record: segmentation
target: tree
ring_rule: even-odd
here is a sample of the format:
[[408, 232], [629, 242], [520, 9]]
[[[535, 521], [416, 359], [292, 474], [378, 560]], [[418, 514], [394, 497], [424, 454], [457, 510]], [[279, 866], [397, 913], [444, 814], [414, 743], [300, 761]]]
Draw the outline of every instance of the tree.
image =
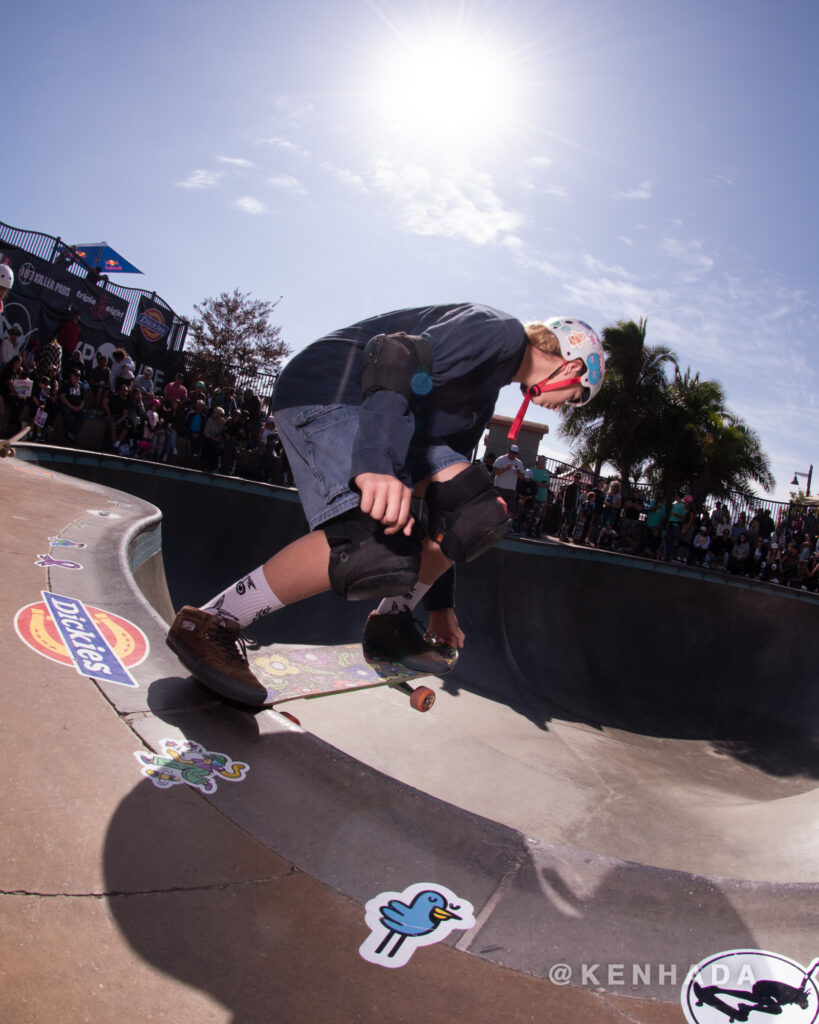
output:
[[272, 302], [252, 298], [250, 293], [242, 293], [236, 288], [231, 295], [225, 291], [216, 297], [209, 297], [194, 306], [195, 315], [190, 325], [191, 351], [206, 363], [219, 368], [215, 372], [220, 376], [238, 371], [247, 377], [261, 373], [277, 374], [284, 359], [290, 354], [290, 350], [281, 337], [281, 327], [273, 325], [270, 321], [279, 300]]
[[663, 480], [667, 495], [680, 490], [689, 491], [701, 506], [707, 497], [726, 498], [733, 492], [750, 498], [752, 480], [768, 491], [775, 485], [768, 458], [763, 451], [757, 434], [726, 407], [724, 391], [718, 382], [700, 379], [699, 373], [692, 374], [689, 367], [683, 375], [677, 367], [674, 379], [667, 388], [665, 406], [655, 425], [656, 451], [653, 461], [655, 474]]
[[606, 374], [601, 388], [593, 402], [581, 407], [566, 407], [562, 412], [561, 434], [574, 441], [573, 454], [579, 461], [595, 466], [594, 474], [597, 479], [604, 461], [615, 467], [624, 485], [641, 477], [643, 466], [656, 452], [655, 421], [664, 408], [667, 380], [665, 370], [667, 363], [677, 364], [674, 352], [666, 346], [649, 346], [645, 344], [647, 321], [621, 321], [603, 330], [602, 342], [606, 355]]

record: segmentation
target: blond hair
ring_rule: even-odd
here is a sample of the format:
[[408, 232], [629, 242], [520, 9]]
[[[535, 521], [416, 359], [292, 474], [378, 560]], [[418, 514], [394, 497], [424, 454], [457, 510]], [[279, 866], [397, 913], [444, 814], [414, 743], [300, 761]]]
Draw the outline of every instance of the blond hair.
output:
[[558, 339], [545, 323], [538, 321], [529, 321], [523, 325], [529, 342], [537, 349], [545, 354], [557, 356], [562, 358], [562, 353]]

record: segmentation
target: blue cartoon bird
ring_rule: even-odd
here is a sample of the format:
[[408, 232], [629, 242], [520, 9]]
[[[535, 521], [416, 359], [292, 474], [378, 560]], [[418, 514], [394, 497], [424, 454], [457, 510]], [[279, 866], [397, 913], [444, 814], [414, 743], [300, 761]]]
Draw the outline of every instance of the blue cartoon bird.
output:
[[461, 908], [454, 905], [448, 910], [448, 900], [439, 892], [432, 890], [423, 890], [408, 905], [398, 900], [392, 900], [387, 904], [379, 908], [381, 915], [380, 922], [387, 930], [387, 934], [375, 952], [382, 953], [395, 934], [400, 937], [386, 956], [393, 957], [408, 936], [415, 937], [428, 934], [436, 929], [442, 922], [450, 919], [461, 920], [453, 911]]

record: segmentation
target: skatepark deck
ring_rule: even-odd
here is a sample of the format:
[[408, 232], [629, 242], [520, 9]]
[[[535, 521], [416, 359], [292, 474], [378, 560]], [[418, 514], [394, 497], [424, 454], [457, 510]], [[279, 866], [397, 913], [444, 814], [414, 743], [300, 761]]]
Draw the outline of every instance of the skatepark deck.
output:
[[[3, 648], [16, 671], [6, 678], [6, 755], [28, 767], [11, 788], [14, 829], [6, 829], [4, 948], [24, 949], [40, 923], [49, 929], [42, 960], [6, 955], [5, 1006], [24, 1020], [47, 1020], [46, 955], [56, 963], [63, 990], [90, 1020], [108, 1020], [118, 997], [172, 1016], [171, 1004], [198, 1007], [192, 1019], [264, 1020], [262, 992], [281, 1001], [275, 1020], [380, 1020], [380, 1006], [392, 1020], [680, 1020], [679, 985], [689, 964], [714, 951], [752, 944], [811, 960], [815, 874], [815, 701], [809, 684], [818, 603], [811, 597], [559, 546], [508, 542], [460, 574], [458, 608], [469, 644], [453, 676], [438, 683], [435, 714], [416, 715], [388, 688], [305, 704], [300, 732], [269, 711], [255, 714], [222, 704], [187, 678], [161, 641], [171, 605], [200, 602], [304, 528], [293, 493], [97, 456], [36, 450], [37, 463], [20, 457], [0, 467], [4, 501], [15, 517], [5, 557], [14, 584], [4, 596], [7, 623], [45, 589], [83, 599], [138, 624], [150, 639], [150, 654], [130, 671], [138, 685], [97, 684], [32, 652], [9, 629]], [[384, 971], [357, 958], [366, 900], [432, 878], [472, 901], [476, 927], [419, 954], [401, 971]], [[164, 793], [125, 770], [137, 751], [186, 737], [250, 766], [246, 778], [207, 795], [179, 786]], [[355, 640], [368, 610], [329, 596], [272, 616], [263, 642], [338, 643]], [[34, 566], [47, 540], [61, 531], [66, 539], [105, 537], [82, 570]], [[440, 1009], [399, 1010], [420, 969], [434, 970]], [[114, 928], [118, 939], [94, 978], [94, 944], [65, 953], [69, 937]], [[555, 985], [548, 970], [565, 961], [580, 979], [585, 962], [603, 966], [583, 984]], [[119, 493], [49, 472], [105, 478]], [[649, 965], [649, 976], [632, 985], [632, 964]], [[124, 980], [133, 969], [145, 984]]]

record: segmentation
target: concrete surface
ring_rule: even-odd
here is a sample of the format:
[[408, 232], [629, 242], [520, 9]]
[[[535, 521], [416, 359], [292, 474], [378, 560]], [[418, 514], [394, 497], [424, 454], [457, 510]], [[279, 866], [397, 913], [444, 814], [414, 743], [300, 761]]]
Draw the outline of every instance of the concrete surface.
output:
[[[459, 612], [472, 648], [428, 715], [419, 715], [389, 689], [301, 703], [302, 732], [271, 712], [252, 714], [215, 700], [183, 672], [162, 641], [170, 604], [201, 601], [304, 528], [299, 508], [290, 492], [116, 459], [32, 449], [0, 464], [0, 499], [10, 514], [4, 544], [4, 622], [49, 588], [137, 622], [151, 642], [150, 656], [132, 671], [138, 688], [93, 681], [28, 649], [9, 626], [3, 634], [3, 752], [6, 763], [0, 927], [2, 1020], [290, 1020], [682, 1021], [678, 988], [690, 964], [716, 951], [744, 946], [772, 949], [806, 963], [815, 955], [814, 702], [807, 665], [815, 662], [816, 600], [567, 549], [512, 541], [460, 575]], [[417, 951], [405, 969], [387, 971], [360, 958], [366, 900], [423, 880], [446, 886], [476, 907], [476, 928]], [[140, 776], [135, 751], [161, 752], [165, 740], [187, 738], [250, 765], [246, 779], [205, 794], [184, 785], [162, 791]], [[355, 639], [367, 610], [329, 597], [272, 616], [266, 641], [315, 642], [317, 625], [328, 642]], [[82, 539], [82, 572], [34, 566], [36, 554], [72, 555], [47, 543], [52, 536]], [[745, 623], [741, 685], [728, 673], [737, 622]], [[106, 479], [122, 491], [52, 474], [47, 466]], [[548, 972], [558, 962], [573, 967], [573, 984], [554, 985]], [[768, 674], [783, 658], [793, 671]], [[592, 629], [597, 644], [578, 643]]]

